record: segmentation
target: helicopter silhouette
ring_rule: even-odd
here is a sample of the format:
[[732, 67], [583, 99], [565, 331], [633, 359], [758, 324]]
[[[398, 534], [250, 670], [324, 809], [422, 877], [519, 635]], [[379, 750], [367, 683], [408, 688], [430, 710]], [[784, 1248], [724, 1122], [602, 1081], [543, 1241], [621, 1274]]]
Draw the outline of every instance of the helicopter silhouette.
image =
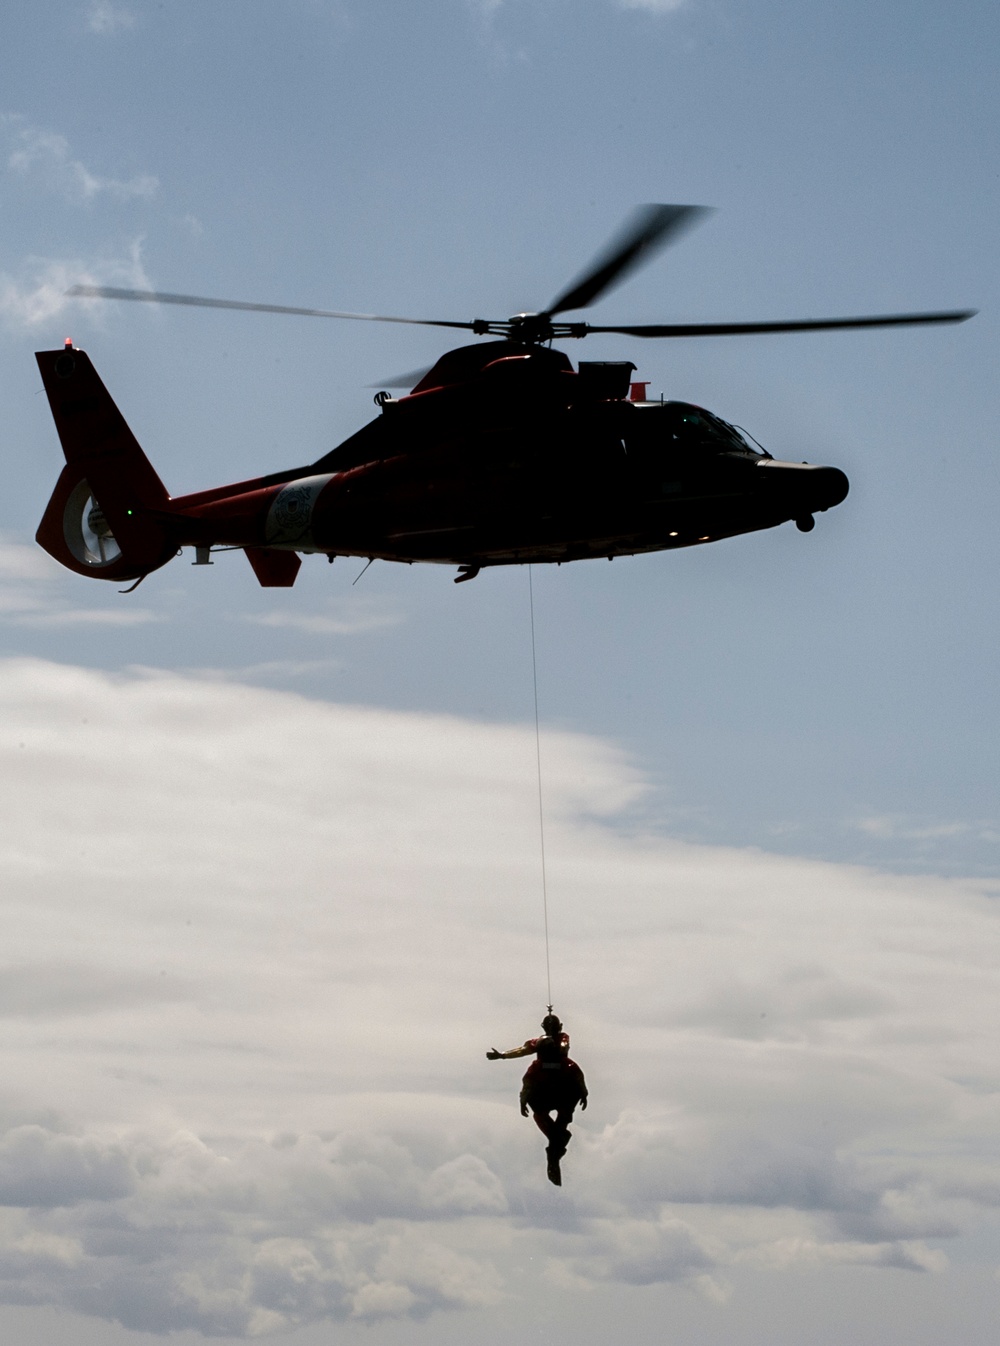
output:
[[378, 392], [378, 416], [317, 462], [172, 499], [86, 355], [71, 344], [36, 356], [67, 462], [35, 536], [42, 547], [78, 575], [138, 582], [189, 546], [197, 564], [210, 564], [213, 549], [244, 549], [261, 586], [292, 586], [305, 553], [457, 566], [456, 582], [472, 579], [485, 567], [623, 556], [699, 545], [793, 521], [804, 532], [814, 527], [814, 515], [842, 503], [850, 484], [837, 467], [778, 461], [738, 428], [692, 403], [648, 399], [631, 361], [580, 362], [578, 368], [551, 343], [601, 333], [643, 338], [675, 338], [956, 323], [974, 315], [970, 310], [808, 320], [719, 323], [598, 325], [559, 318], [589, 306], [707, 213], [703, 207], [657, 204], [638, 208], [615, 239], [546, 309], [497, 320], [457, 321], [349, 313], [104, 286], [76, 285], [68, 295], [315, 317], [429, 325], [494, 338], [449, 350], [399, 398]]

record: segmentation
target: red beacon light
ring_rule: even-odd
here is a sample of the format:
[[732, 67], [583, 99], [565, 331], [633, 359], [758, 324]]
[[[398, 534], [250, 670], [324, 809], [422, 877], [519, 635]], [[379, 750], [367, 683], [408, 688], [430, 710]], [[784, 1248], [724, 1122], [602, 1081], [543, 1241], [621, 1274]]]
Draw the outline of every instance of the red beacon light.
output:
[[64, 349], [69, 350], [73, 350], [73, 341], [71, 337], [67, 337], [64, 341]]

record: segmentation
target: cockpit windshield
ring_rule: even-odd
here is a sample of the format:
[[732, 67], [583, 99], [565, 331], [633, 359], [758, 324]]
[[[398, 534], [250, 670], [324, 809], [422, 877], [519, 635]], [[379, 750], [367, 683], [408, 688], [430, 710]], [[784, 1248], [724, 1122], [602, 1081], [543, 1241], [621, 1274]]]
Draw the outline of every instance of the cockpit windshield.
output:
[[657, 459], [672, 452], [709, 454], [730, 453], [766, 458], [772, 456], [744, 432], [704, 408], [677, 401], [632, 403], [635, 414], [629, 416], [624, 440], [627, 453], [633, 453], [640, 459]]
[[665, 420], [663, 427], [668, 443], [673, 443], [678, 447], [697, 444], [708, 444], [719, 448], [751, 453], [759, 457], [760, 450], [751, 446], [738, 429], [703, 408], [679, 402], [664, 403]]

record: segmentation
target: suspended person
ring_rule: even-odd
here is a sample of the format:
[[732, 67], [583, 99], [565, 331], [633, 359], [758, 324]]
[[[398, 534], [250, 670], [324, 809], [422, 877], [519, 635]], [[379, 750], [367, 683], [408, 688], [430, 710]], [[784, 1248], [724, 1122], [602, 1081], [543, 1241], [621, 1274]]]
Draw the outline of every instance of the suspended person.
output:
[[546, 1148], [548, 1179], [556, 1185], [561, 1185], [560, 1161], [565, 1154], [571, 1135], [569, 1125], [577, 1104], [583, 1111], [587, 1108], [588, 1092], [582, 1070], [569, 1056], [569, 1037], [558, 1017], [550, 1011], [542, 1021], [543, 1036], [525, 1041], [524, 1045], [502, 1052], [492, 1048], [486, 1054], [488, 1060], [513, 1059], [534, 1054], [536, 1058], [523, 1076], [520, 1098], [521, 1115], [527, 1118], [530, 1109], [536, 1124], [550, 1142]]

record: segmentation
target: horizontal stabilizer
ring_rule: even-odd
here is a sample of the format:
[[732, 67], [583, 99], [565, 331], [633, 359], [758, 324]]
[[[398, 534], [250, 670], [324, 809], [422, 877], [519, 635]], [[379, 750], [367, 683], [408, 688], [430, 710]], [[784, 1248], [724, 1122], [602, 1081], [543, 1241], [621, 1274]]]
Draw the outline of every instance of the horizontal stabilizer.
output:
[[301, 564], [301, 558], [293, 551], [259, 547], [246, 547], [244, 549], [260, 585], [264, 587], [291, 587], [294, 583]]

